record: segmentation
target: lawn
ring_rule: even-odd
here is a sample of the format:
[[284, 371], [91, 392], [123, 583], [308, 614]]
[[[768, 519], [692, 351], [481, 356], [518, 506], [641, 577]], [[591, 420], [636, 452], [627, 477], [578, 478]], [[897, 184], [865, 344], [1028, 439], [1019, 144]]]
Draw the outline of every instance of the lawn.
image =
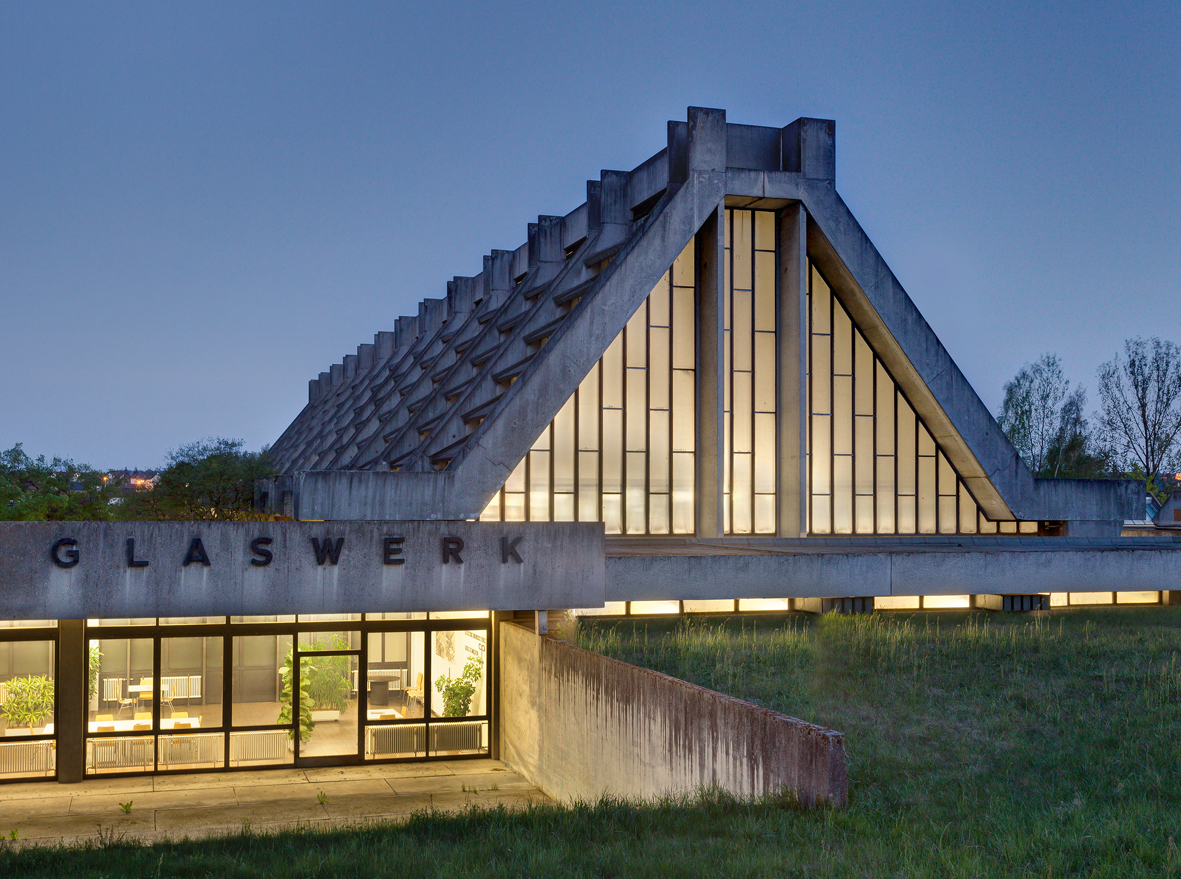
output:
[[147, 846], [96, 840], [89, 850], [44, 848], [0, 852], [0, 876], [401, 876], [1073, 876], [1181, 876], [1181, 609], [1124, 609], [1014, 615], [971, 613], [882, 614], [823, 618], [800, 615], [585, 623], [575, 636], [586, 647], [669, 673], [845, 732], [851, 797], [847, 809], [802, 811], [785, 799], [745, 805], [708, 792], [693, 802], [635, 806], [608, 801], [577, 807], [418, 816], [408, 824], [326, 832], [299, 831], [268, 836], [241, 835], [199, 843]]

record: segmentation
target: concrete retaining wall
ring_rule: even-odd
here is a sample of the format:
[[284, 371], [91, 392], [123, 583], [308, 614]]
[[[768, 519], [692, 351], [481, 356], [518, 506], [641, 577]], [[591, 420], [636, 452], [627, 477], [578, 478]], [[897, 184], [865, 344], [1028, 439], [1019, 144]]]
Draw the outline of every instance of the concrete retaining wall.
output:
[[606, 793], [640, 800], [716, 786], [743, 798], [790, 790], [806, 805], [827, 802], [844, 806], [848, 793], [842, 735], [664, 675], [592, 653], [561, 641], [537, 635], [516, 623], [501, 623], [500, 648], [501, 690], [501, 759], [535, 785], [559, 800], [593, 800]]

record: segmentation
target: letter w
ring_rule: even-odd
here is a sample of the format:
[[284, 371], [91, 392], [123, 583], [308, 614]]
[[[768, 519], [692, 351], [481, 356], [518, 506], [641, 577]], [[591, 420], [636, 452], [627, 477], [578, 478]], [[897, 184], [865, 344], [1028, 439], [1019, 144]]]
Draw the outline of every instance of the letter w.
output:
[[334, 565], [337, 565], [344, 541], [343, 537], [337, 538], [334, 543], [331, 538], [325, 538], [322, 543], [317, 537], [311, 537], [310, 539], [313, 545], [315, 555], [318, 565], [324, 565], [327, 561]]

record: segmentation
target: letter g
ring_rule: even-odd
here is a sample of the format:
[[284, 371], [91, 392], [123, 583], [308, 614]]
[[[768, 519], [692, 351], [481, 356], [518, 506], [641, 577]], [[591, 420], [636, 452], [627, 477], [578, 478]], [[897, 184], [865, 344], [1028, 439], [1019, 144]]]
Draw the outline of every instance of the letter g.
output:
[[50, 554], [55, 565], [60, 568], [66, 569], [74, 567], [79, 563], [80, 557], [76, 539], [67, 537], [60, 539], [53, 544]]

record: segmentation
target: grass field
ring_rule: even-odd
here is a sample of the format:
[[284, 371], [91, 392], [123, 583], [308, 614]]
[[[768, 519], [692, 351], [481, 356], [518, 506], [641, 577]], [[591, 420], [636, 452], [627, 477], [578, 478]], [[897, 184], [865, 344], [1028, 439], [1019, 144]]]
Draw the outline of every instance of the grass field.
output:
[[1034, 615], [958, 613], [824, 617], [792, 616], [584, 624], [576, 636], [583, 646], [663, 671], [845, 732], [850, 786], [848, 809], [801, 811], [785, 800], [743, 805], [709, 793], [692, 802], [639, 807], [608, 801], [576, 808], [535, 808], [523, 813], [475, 812], [452, 817], [421, 815], [405, 826], [231, 837], [202, 843], [145, 846], [96, 841], [89, 850], [50, 848], [0, 852], [0, 876], [568, 876], [1176, 876], [1181, 868], [1181, 611], [1168, 608], [1052, 612]]

